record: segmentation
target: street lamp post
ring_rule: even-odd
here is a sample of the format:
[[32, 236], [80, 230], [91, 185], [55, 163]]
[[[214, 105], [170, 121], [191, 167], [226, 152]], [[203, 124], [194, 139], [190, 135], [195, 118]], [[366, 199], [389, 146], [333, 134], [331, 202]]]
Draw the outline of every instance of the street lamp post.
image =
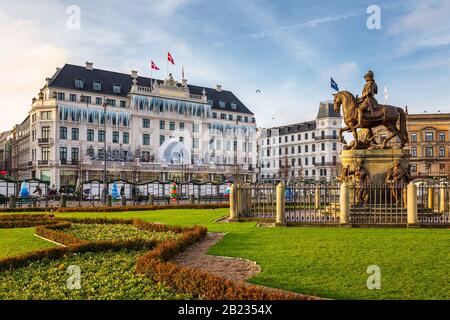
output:
[[103, 127], [104, 129], [104, 148], [103, 152], [104, 160], [104, 179], [103, 199], [103, 203], [106, 204], [107, 200], [108, 189], [107, 180], [107, 167], [106, 160], [107, 162], [106, 153], [106, 136], [107, 138], [106, 129], [106, 109], [107, 105], [106, 101], [106, 97], [104, 97], [103, 105], [104, 111]]

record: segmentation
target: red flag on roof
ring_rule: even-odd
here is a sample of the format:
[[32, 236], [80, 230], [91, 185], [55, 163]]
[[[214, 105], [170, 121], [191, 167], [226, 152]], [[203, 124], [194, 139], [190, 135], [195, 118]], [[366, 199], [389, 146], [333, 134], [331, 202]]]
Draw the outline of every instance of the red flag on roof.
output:
[[168, 61], [174, 65], [175, 65], [174, 59], [173, 58], [170, 53], [169, 51], [168, 53]]
[[160, 70], [158, 66], [152, 61], [151, 62], [151, 69], [159, 71], [157, 70]]

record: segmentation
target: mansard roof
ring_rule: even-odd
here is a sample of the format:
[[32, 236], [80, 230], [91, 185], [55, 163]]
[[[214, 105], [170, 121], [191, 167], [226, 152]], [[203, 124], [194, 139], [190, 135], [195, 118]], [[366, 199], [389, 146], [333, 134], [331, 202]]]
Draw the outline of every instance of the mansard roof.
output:
[[329, 101], [324, 101], [326, 102], [321, 102], [320, 104], [318, 113], [317, 118], [337, 118], [341, 117], [341, 115], [335, 112], [333, 102]]
[[[80, 90], [100, 94], [120, 96], [126, 98], [130, 91], [132, 84], [132, 79], [131, 74], [127, 74], [99, 69], [89, 69], [83, 66], [79, 66], [70, 64], [65, 64], [54, 76], [50, 82], [48, 87], [60, 88], [72, 90]], [[224, 90], [219, 91], [214, 88], [208, 88], [200, 86], [187, 84], [191, 94], [202, 95], [203, 88], [205, 89], [207, 98], [212, 102], [212, 109], [219, 111], [237, 112], [252, 115], [254, 114], [230, 91]], [[138, 85], [150, 87], [150, 78], [138, 76]], [[80, 79], [84, 81], [83, 89], [75, 87], [75, 79]], [[94, 81], [101, 81], [101, 91], [94, 90], [93, 85]], [[112, 86], [118, 84], [121, 88], [120, 93], [115, 93]], [[164, 80], [152, 80], [162, 84]], [[232, 103], [236, 105], [235, 110], [232, 106]]]

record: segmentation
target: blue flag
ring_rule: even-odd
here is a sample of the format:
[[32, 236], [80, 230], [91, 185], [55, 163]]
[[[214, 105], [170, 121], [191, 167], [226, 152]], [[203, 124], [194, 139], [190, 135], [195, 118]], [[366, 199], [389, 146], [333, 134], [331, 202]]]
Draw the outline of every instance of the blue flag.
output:
[[335, 90], [335, 91], [339, 91], [338, 85], [337, 84], [333, 79], [332, 77], [331, 80], [331, 88]]

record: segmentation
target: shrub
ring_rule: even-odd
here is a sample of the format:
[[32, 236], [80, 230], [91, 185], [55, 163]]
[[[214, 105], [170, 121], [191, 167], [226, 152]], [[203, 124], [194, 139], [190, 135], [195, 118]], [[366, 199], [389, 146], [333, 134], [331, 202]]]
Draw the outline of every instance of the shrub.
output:
[[218, 204], [186, 204], [178, 205], [174, 204], [166, 205], [140, 205], [120, 206], [106, 207], [108, 206], [92, 207], [85, 207], [63, 208], [58, 208], [57, 212], [65, 213], [80, 212], [114, 212], [137, 211], [162, 210], [169, 209], [207, 209], [228, 208], [230, 204], [226, 203], [222, 203]]

